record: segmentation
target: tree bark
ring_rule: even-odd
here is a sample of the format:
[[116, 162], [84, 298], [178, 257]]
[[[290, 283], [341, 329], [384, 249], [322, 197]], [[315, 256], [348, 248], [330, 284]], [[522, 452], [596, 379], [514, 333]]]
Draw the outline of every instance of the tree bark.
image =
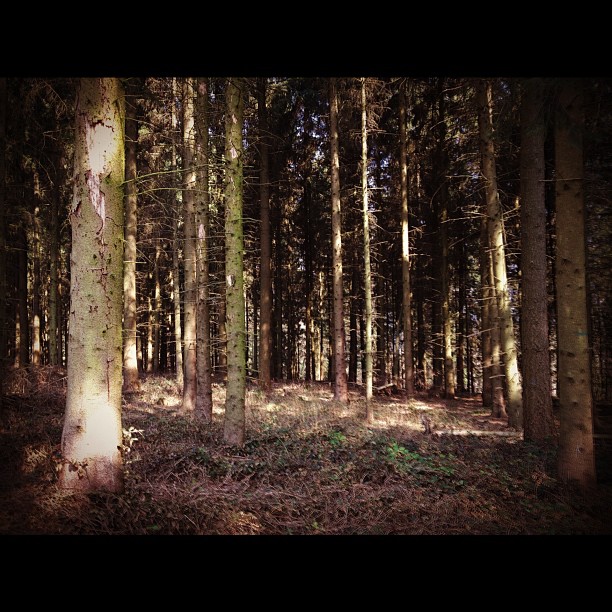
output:
[[270, 183], [269, 160], [269, 132], [266, 102], [266, 78], [258, 78], [258, 113], [260, 144], [260, 237], [261, 242], [260, 267], [260, 316], [259, 385], [266, 393], [271, 387], [272, 307], [271, 248], [270, 213]]
[[596, 475], [593, 438], [593, 398], [592, 394], [587, 289], [586, 262], [583, 138], [584, 117], [582, 83], [580, 79], [563, 79], [560, 84], [555, 121], [556, 217], [556, 279], [559, 357], [558, 371], [560, 408], [559, 413], [560, 423], [558, 461], [559, 476], [563, 481], [576, 483], [585, 488], [596, 485]]
[[182, 409], [187, 412], [193, 412], [196, 406], [197, 384], [197, 353], [196, 349], [197, 319], [197, 286], [195, 208], [196, 173], [194, 164], [195, 156], [194, 87], [194, 79], [188, 76], [183, 83], [183, 166], [184, 174], [183, 178], [184, 232], [184, 276], [185, 280], [184, 297], [184, 372]]
[[39, 207], [36, 207], [33, 217], [32, 238], [32, 266], [33, 270], [32, 279], [32, 311], [31, 315], [32, 321], [32, 365], [39, 366], [41, 363], [41, 302], [40, 298], [41, 292], [41, 279], [40, 266], [41, 252]]
[[140, 388], [136, 347], [137, 327], [136, 261], [137, 257], [137, 186], [136, 188], [138, 127], [135, 101], [131, 100], [126, 103], [125, 138], [126, 143], [125, 160], [125, 174], [126, 178], [125, 191], [124, 265], [123, 292], [124, 298], [123, 347], [123, 388], [125, 392], [132, 392]]
[[225, 187], [226, 210], [225, 215], [226, 267], [227, 369], [227, 379], [224, 430], [224, 440], [227, 444], [240, 446], [244, 443], [245, 431], [245, 403], [246, 381], [245, 346], [245, 310], [243, 282], [243, 253], [244, 247], [243, 224], [243, 149], [242, 140], [243, 118], [243, 86], [240, 79], [228, 79], [226, 94], [226, 135], [225, 158], [226, 162]]
[[7, 335], [7, 319], [6, 296], [7, 289], [6, 250], [6, 131], [7, 99], [7, 81], [6, 77], [0, 77], [0, 408], [2, 404], [4, 377], [8, 356]]
[[208, 112], [208, 79], [200, 77], [197, 81], [196, 114], [196, 138], [197, 190], [197, 222], [198, 226], [197, 237], [197, 284], [198, 290], [197, 311], [197, 384], [196, 413], [204, 422], [211, 423], [213, 414], [210, 321], [209, 272], [209, 252], [210, 234], [209, 211], [209, 174], [208, 131], [209, 127]]
[[120, 81], [115, 78], [87, 78], [80, 81], [76, 111], [74, 192], [70, 217], [72, 229], [70, 315], [66, 409], [61, 445], [63, 460], [59, 481], [61, 488], [119, 493], [123, 491], [121, 400], [122, 380], [123, 242], [124, 124], [124, 96]]
[[508, 400], [508, 422], [510, 426], [520, 429], [523, 425], [521, 381], [518, 366], [518, 355], [515, 338], [506, 270], [504, 238], [503, 214], [498, 192], [493, 134], [492, 111], [492, 92], [490, 83], [478, 79], [476, 88], [477, 96], [481, 159], [481, 170], [485, 183], [487, 206], [488, 228], [490, 246], [492, 250], [494, 267], [493, 280], [499, 316], [504, 368]]
[[400, 146], [401, 201], [402, 254], [402, 301], [405, 369], [404, 367], [404, 382], [407, 401], [414, 396], [414, 373], [412, 347], [411, 285], [410, 266], [408, 192], [408, 170], [407, 117], [406, 84], [402, 83], [400, 91], [400, 108], [399, 112]]
[[343, 294], [342, 253], [342, 223], [340, 193], [340, 185], [338, 119], [338, 102], [336, 82], [335, 78], [329, 78], [330, 117], [331, 178], [332, 214], [332, 257], [333, 279], [333, 353], [335, 369], [334, 386], [334, 399], [343, 403], [348, 403], [348, 391], [346, 365]]
[[[362, 108], [362, 157], [361, 161], [362, 183], [364, 254], [364, 299], [365, 321], [365, 373], [365, 385], [366, 423], [373, 423], [374, 419], [372, 400], [373, 372], [372, 345], [372, 319], [373, 303], [372, 292], [370, 240], [368, 181], [367, 111], [366, 80], [362, 78], [361, 96]], [[409, 363], [412, 364], [411, 357]]]
[[554, 422], [552, 410], [548, 315], [546, 238], [546, 211], [544, 195], [545, 163], [544, 151], [546, 128], [544, 119], [545, 87], [542, 79], [536, 78], [523, 81], [521, 108], [521, 138], [520, 161], [521, 199], [521, 270], [522, 276], [521, 333], [523, 381], [524, 439], [542, 443], [554, 435]]
[[[179, 218], [178, 203], [175, 194], [171, 203], [171, 208], [174, 212], [173, 217], [173, 244], [172, 251], [173, 259], [171, 275], [172, 296], [174, 311], [174, 325], [175, 361], [175, 374], [178, 385], [183, 385], [184, 375], [182, 339], [181, 304], [179, 250], [180, 246], [179, 231]], [[175, 174], [172, 182], [175, 189], [174, 193], [178, 193], [180, 183], [176, 177], [178, 170], [177, 158], [178, 136], [178, 117], [175, 100], [178, 94], [176, 81], [173, 77], [172, 86], [172, 106], [171, 117], [173, 138], [172, 145], [172, 169]]]

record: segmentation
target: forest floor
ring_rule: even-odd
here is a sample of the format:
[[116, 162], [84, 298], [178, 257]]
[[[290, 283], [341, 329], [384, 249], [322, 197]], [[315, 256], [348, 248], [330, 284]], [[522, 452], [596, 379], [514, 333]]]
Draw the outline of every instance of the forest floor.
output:
[[[179, 388], [171, 377], [146, 377], [140, 392], [124, 398], [123, 417], [126, 485], [124, 494], [78, 494], [57, 488], [57, 462], [65, 401], [65, 371], [55, 368], [41, 368], [9, 376], [0, 419], [0, 534], [181, 534], [185, 535], [292, 534], [516, 535], [527, 534], [612, 534], [612, 484], [609, 479], [587, 495], [556, 480], [554, 447], [542, 449], [525, 442], [501, 420], [492, 419], [477, 397], [452, 400], [418, 397], [408, 404], [401, 394], [374, 397], [374, 424], [364, 422], [365, 403], [360, 389], [351, 390], [349, 406], [336, 403], [329, 383], [276, 384], [267, 397], [254, 386], [247, 389], [247, 440], [242, 448], [226, 446], [222, 440], [224, 385], [214, 384], [214, 422], [208, 427], [181, 413]], [[425, 433], [427, 419], [434, 430]]]

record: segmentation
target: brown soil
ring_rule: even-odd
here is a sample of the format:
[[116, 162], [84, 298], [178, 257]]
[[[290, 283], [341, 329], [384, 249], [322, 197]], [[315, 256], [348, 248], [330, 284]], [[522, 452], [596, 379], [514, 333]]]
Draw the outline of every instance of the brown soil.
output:
[[145, 378], [140, 392], [124, 398], [124, 446], [126, 489], [123, 495], [99, 494], [82, 495], [60, 490], [55, 481], [64, 406], [65, 371], [44, 367], [35, 373], [26, 371], [12, 374], [0, 416], [0, 534], [185, 534], [198, 535], [229, 534], [392, 534], [423, 535], [612, 534], [612, 483], [603, 481], [596, 490], [584, 494], [556, 480], [554, 444], [544, 449], [525, 442], [501, 420], [492, 419], [477, 397], [447, 400], [422, 396], [408, 403], [401, 394], [378, 395], [374, 400], [375, 424], [368, 426], [364, 423], [365, 405], [359, 388], [351, 390], [349, 407], [334, 403], [330, 384], [277, 384], [267, 398], [254, 386], [247, 393], [247, 441], [243, 448], [227, 447], [222, 440], [224, 389], [220, 383], [214, 386], [215, 412], [213, 426], [205, 426], [180, 411], [180, 391], [170, 377]]

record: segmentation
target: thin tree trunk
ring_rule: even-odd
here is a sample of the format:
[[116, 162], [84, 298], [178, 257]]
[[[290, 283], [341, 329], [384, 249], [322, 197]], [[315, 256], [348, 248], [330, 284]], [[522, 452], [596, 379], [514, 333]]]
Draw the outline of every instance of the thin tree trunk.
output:
[[493, 280], [499, 315], [504, 367], [508, 400], [508, 421], [510, 426], [519, 429], [523, 426], [521, 381], [518, 366], [518, 354], [516, 345], [506, 271], [503, 218], [503, 214], [498, 192], [493, 135], [492, 110], [492, 92], [490, 83], [478, 80], [477, 85], [478, 120], [479, 124], [482, 173], [484, 179], [487, 203], [488, 231], [494, 266]]
[[481, 303], [481, 349], [482, 371], [482, 402], [484, 407], [493, 407], [492, 364], [492, 328], [494, 324], [492, 319], [490, 310], [491, 300], [491, 281], [489, 277], [490, 257], [488, 246], [488, 237], [486, 217], [483, 215], [481, 223], [480, 246]]
[[58, 271], [60, 254], [59, 249], [59, 214], [61, 163], [61, 154], [57, 151], [54, 156], [55, 164], [55, 179], [51, 191], [51, 203], [49, 237], [49, 286], [48, 309], [48, 325], [49, 361], [50, 365], [61, 365], [61, 341], [59, 319], [59, 278]]
[[543, 443], [554, 434], [554, 422], [552, 408], [547, 301], [546, 212], [544, 195], [545, 163], [544, 150], [546, 131], [544, 116], [545, 89], [543, 79], [523, 80], [521, 107], [521, 133], [520, 164], [521, 192], [521, 261], [522, 283], [521, 322], [523, 384], [524, 426], [524, 438]]
[[187, 412], [193, 412], [196, 406], [197, 384], [197, 353], [196, 349], [197, 317], [197, 309], [196, 305], [197, 295], [196, 236], [195, 203], [196, 178], [195, 163], [194, 78], [186, 77], [183, 83], [183, 165], [184, 175], [183, 179], [184, 229], [184, 276], [185, 280], [184, 297], [184, 373], [182, 409]]
[[81, 79], [77, 99], [74, 192], [70, 218], [72, 228], [70, 322], [66, 407], [61, 446], [63, 462], [58, 481], [62, 488], [119, 493], [123, 491], [121, 399], [122, 381], [123, 241], [124, 127], [124, 95], [119, 79]]
[[198, 296], [197, 309], [197, 384], [196, 413], [204, 422], [211, 423], [213, 414], [210, 321], [209, 276], [209, 251], [210, 235], [209, 212], [209, 173], [208, 132], [209, 127], [208, 112], [208, 82], [206, 78], [199, 77], [197, 83], [196, 112], [196, 153], [198, 194], [197, 199], [197, 278]]
[[123, 388], [125, 392], [136, 391], [140, 388], [136, 348], [137, 323], [136, 263], [137, 255], [137, 186], [136, 188], [138, 127], [135, 101], [131, 100], [126, 103], [125, 137], [126, 144], [125, 159], [125, 168], [126, 182], [125, 186], [124, 273], [123, 283], [124, 299], [123, 348]]
[[507, 418], [508, 414], [507, 411], [506, 398], [504, 392], [504, 382], [505, 378], [503, 365], [502, 352], [502, 341], [499, 320], [498, 302], [495, 297], [495, 289], [491, 280], [494, 275], [494, 270], [493, 255], [489, 244], [488, 255], [488, 293], [491, 328], [491, 383], [492, 405], [492, 416], [496, 418]]
[[335, 78], [329, 78], [330, 117], [331, 174], [332, 212], [332, 257], [333, 279], [333, 352], [335, 369], [334, 388], [334, 399], [343, 403], [348, 403], [348, 393], [345, 348], [342, 259], [342, 239], [341, 214], [338, 121], [338, 103], [336, 83]]
[[40, 298], [41, 292], [40, 263], [41, 253], [39, 208], [36, 207], [33, 218], [32, 237], [32, 260], [33, 264], [32, 285], [32, 364], [38, 367], [41, 363], [41, 309]]
[[595, 485], [596, 481], [593, 435], [593, 400], [591, 374], [586, 265], [583, 135], [584, 117], [582, 83], [579, 79], [563, 79], [560, 84], [555, 122], [556, 214], [556, 285], [559, 356], [559, 375], [560, 423], [558, 461], [559, 476], [563, 481], [576, 483], [585, 488]]
[[353, 383], [357, 382], [358, 351], [357, 322], [357, 310], [359, 286], [358, 254], [356, 250], [353, 253], [353, 262], [351, 276], [351, 289], [349, 313], [349, 353], [348, 376], [348, 382]]
[[401, 183], [401, 217], [402, 239], [402, 302], [405, 370], [404, 382], [407, 401], [414, 397], [414, 372], [412, 350], [411, 286], [410, 269], [408, 190], [408, 170], [407, 117], [406, 84], [403, 83], [400, 90], [400, 109], [399, 113], [400, 133], [400, 161]]
[[366, 420], [369, 424], [374, 422], [374, 416], [372, 402], [373, 372], [372, 347], [372, 317], [373, 307], [370, 250], [369, 201], [368, 194], [368, 176], [367, 115], [366, 81], [363, 77], [361, 91], [362, 113], [362, 157], [361, 161], [362, 183], [364, 252], [364, 299], [365, 321], [365, 386]]
[[[179, 251], [180, 245], [179, 219], [178, 204], [175, 196], [173, 196], [172, 209], [176, 211], [173, 215], [173, 245], [172, 250], [173, 260], [171, 274], [172, 295], [174, 311], [174, 332], [175, 354], [175, 376], [178, 384], [183, 387], [184, 373], [182, 339], [181, 304]], [[178, 122], [175, 99], [177, 95], [177, 89], [176, 78], [172, 80], [172, 131], [173, 135], [172, 150], [172, 169], [174, 173], [173, 184], [178, 192], [179, 180], [175, 177], [178, 170], [177, 158]]]
[[161, 241], [159, 237], [155, 237], [155, 253], [153, 275], [154, 286], [153, 317], [153, 323], [152, 327], [153, 333], [153, 350], [152, 355], [153, 371], [157, 373], [160, 369], [160, 365], [161, 347], [160, 343], [161, 295], [161, 288], [159, 274], [161, 251]]
[[29, 361], [29, 331], [28, 308], [28, 244], [27, 233], [24, 228], [20, 228], [19, 233], [18, 272], [18, 303], [17, 314], [18, 312], [19, 341], [17, 345], [18, 355], [17, 366], [22, 368], [27, 366]]
[[266, 103], [266, 78], [259, 78], [258, 83], [258, 112], [260, 143], [260, 235], [261, 244], [260, 265], [260, 316], [259, 385], [266, 393], [271, 387], [271, 356], [272, 334], [272, 288], [271, 265], [270, 200], [269, 141], [269, 132]]
[[7, 328], [8, 323], [7, 319], [6, 296], [7, 289], [6, 266], [6, 124], [7, 102], [7, 81], [6, 77], [0, 77], [0, 408], [2, 404], [4, 377], [8, 355]]
[[225, 218], [226, 262], [226, 306], [227, 328], [227, 379], [224, 430], [224, 440], [227, 444], [240, 446], [244, 443], [245, 431], [245, 404], [246, 382], [245, 345], [245, 309], [243, 283], [243, 251], [244, 247], [243, 226], [243, 154], [242, 137], [244, 104], [241, 80], [228, 78], [226, 93], [226, 138], [225, 157], [226, 161], [225, 192], [226, 209]]

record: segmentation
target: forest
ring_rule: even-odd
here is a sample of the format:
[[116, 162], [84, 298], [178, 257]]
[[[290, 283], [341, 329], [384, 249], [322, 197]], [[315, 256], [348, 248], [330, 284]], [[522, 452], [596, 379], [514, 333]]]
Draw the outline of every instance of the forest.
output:
[[0, 534], [324, 535], [612, 534], [612, 80], [604, 78], [436, 76], [334, 77], [0, 77]]

